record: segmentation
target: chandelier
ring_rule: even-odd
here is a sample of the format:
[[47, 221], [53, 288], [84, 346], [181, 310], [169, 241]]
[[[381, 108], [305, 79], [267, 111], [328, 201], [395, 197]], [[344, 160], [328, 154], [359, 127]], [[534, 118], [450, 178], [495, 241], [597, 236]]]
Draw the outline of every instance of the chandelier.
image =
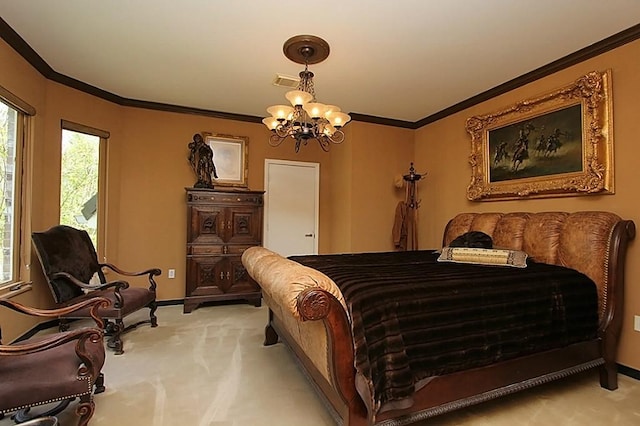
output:
[[321, 148], [325, 151], [329, 151], [331, 143], [338, 144], [344, 142], [345, 136], [341, 128], [352, 118], [347, 114], [343, 113], [337, 106], [318, 103], [316, 99], [313, 80], [314, 74], [308, 70], [308, 65], [321, 62], [328, 57], [330, 49], [328, 43], [319, 37], [308, 35], [299, 35], [291, 38], [284, 43], [283, 50], [286, 57], [296, 63], [305, 64], [305, 69], [299, 73], [300, 79], [297, 90], [287, 92], [285, 96], [291, 105], [275, 105], [267, 108], [267, 112], [272, 115], [262, 120], [266, 127], [270, 129], [272, 133], [269, 140], [270, 146], [278, 146], [289, 137], [295, 140], [295, 152], [298, 152], [301, 144], [306, 145], [311, 138], [317, 140]]

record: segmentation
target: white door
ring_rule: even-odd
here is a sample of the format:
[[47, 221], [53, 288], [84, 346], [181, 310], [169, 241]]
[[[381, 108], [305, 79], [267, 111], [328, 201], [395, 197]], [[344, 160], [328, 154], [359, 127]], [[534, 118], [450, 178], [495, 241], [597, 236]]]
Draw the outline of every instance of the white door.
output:
[[319, 200], [319, 163], [313, 163], [265, 159], [265, 215], [264, 246], [284, 256], [310, 254], [317, 254], [318, 250], [317, 236], [318, 230]]

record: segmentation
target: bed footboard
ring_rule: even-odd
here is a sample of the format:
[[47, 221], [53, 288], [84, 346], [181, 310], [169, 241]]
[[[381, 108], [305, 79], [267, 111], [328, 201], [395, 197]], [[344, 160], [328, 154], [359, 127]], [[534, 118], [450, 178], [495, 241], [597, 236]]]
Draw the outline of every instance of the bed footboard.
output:
[[265, 345], [272, 345], [281, 340], [292, 350], [308, 377], [333, 409], [333, 414], [337, 422], [353, 425], [358, 424], [366, 424], [367, 411], [355, 387], [354, 354], [348, 316], [343, 296], [339, 289], [332, 280], [322, 273], [289, 260], [262, 247], [252, 247], [243, 252], [242, 261], [250, 276], [261, 286], [265, 303], [269, 309], [269, 320], [265, 330]]

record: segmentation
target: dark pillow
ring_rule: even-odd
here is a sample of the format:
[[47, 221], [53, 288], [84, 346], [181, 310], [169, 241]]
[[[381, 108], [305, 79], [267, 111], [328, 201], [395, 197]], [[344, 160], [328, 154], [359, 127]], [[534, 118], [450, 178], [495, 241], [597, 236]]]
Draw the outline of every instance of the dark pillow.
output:
[[484, 248], [489, 249], [493, 248], [493, 242], [491, 236], [479, 231], [471, 231], [466, 233], [459, 236], [450, 242], [449, 247], [459, 247], [480, 248]]

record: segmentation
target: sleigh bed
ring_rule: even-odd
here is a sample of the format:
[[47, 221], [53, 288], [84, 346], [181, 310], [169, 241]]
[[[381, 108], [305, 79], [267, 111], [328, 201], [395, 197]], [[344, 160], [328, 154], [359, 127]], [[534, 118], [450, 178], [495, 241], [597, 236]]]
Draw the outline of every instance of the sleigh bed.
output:
[[[450, 220], [444, 231], [442, 252], [425, 251], [284, 257], [261, 247], [247, 249], [241, 259], [248, 273], [261, 286], [269, 314], [264, 345], [276, 344], [279, 338], [290, 347], [314, 386], [321, 393], [337, 423], [348, 425], [395, 425], [408, 424], [597, 367], [602, 388], [617, 389], [616, 353], [622, 318], [625, 260], [628, 242], [636, 236], [634, 223], [607, 212], [547, 212], [539, 213], [462, 213]], [[475, 231], [490, 235], [494, 250], [479, 250], [494, 257], [451, 255], [450, 243]]]

